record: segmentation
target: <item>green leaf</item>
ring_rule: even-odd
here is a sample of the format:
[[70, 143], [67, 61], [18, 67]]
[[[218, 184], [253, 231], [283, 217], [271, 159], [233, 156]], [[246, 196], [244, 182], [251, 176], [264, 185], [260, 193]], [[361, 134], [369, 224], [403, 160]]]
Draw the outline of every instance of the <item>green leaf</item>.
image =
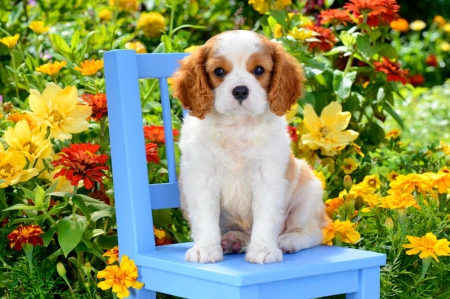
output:
[[86, 229], [88, 225], [85, 217], [78, 215], [72, 215], [64, 218], [58, 221], [58, 241], [63, 252], [65, 257], [79, 244], [82, 238], [83, 234]]
[[380, 103], [382, 102], [386, 95], [385, 89], [382, 87], [380, 87], [377, 92], [377, 102]]
[[57, 231], [57, 225], [52, 225], [42, 236], [44, 242], [44, 246], [47, 247], [51, 241], [55, 232]]
[[103, 248], [110, 249], [117, 245], [118, 244], [118, 240], [117, 235], [99, 235], [95, 240], [95, 241], [99, 246]]
[[179, 243], [183, 243], [191, 241], [192, 240], [188, 237], [176, 231], [174, 231], [169, 228], [166, 229], [170, 232], [171, 232]]
[[8, 208], [3, 210], [3, 211], [18, 210], [38, 210], [36, 206], [32, 205], [20, 204], [16, 204]]
[[170, 39], [167, 35], [162, 35], [161, 37], [161, 41], [164, 45], [166, 52], [171, 53], [172, 51], [172, 43]]
[[334, 70], [333, 87], [333, 89], [337, 96], [342, 99], [346, 99], [349, 97], [351, 90], [352, 85], [356, 77], [357, 71], [349, 72], [344, 75], [344, 72], [343, 72], [339, 70]]
[[399, 124], [402, 129], [403, 131], [404, 129], [404, 124], [402, 119], [395, 111], [391, 106], [389, 103], [385, 102], [383, 105], [383, 109], [393, 117], [395, 121]]
[[286, 13], [284, 10], [272, 10], [274, 11], [270, 11], [270, 16], [272, 16], [282, 27], [286, 27], [287, 26], [286, 19], [287, 14]]
[[325, 0], [324, 3], [324, 4], [327, 9], [331, 7], [331, 6], [334, 2], [334, 0]]
[[368, 35], [359, 35], [356, 40], [356, 48], [366, 59], [370, 59], [370, 53], [371, 49], [370, 36]]
[[83, 199], [78, 195], [74, 195], [72, 199], [72, 201], [82, 212], [87, 219], [89, 225], [90, 221], [91, 223], [90, 213]]
[[36, 192], [34, 200], [34, 205], [35, 203], [36, 208], [43, 208], [44, 206], [45, 192], [38, 184], [35, 191]]
[[153, 218], [153, 222], [156, 227], [166, 226], [171, 224], [173, 221], [171, 215], [171, 210], [169, 209], [165, 209], [161, 210], [156, 210], [152, 211]]
[[49, 260], [51, 261], [57, 258], [58, 256], [63, 254], [62, 250], [60, 249], [57, 250], [52, 254], [45, 258], [45, 260]]
[[109, 218], [114, 218], [114, 213], [109, 210], [104, 210], [100, 211], [96, 211], [91, 214], [91, 220], [95, 222], [96, 221], [100, 219], [108, 217]]
[[51, 41], [58, 51], [65, 56], [69, 56], [72, 54], [72, 50], [71, 49], [66, 42], [60, 35], [56, 34], [50, 34], [50, 37]]
[[80, 33], [77, 29], [73, 34], [70, 45], [71, 49], [71, 52], [74, 52], [77, 48], [79, 45], [80, 37]]
[[32, 191], [24, 187], [21, 187], [22, 191], [24, 192], [26, 197], [28, 198], [26, 199], [30, 199], [33, 200], [33, 203], [35, 198], [35, 193]]
[[78, 194], [84, 201], [85, 205], [86, 204], [90, 211], [101, 211], [99, 210], [115, 211], [113, 210], [115, 209], [108, 205], [103, 202], [85, 195], [79, 194]]
[[392, 46], [388, 44], [385, 44], [385, 45], [379, 52], [380, 55], [384, 57], [386, 57], [390, 59], [394, 59], [398, 58], [398, 54], [395, 48]]

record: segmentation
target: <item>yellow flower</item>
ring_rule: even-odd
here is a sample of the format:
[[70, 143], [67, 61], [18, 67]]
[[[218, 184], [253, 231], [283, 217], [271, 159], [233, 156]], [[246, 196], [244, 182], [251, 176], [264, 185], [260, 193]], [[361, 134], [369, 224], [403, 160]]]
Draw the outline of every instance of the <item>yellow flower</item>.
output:
[[343, 160], [343, 165], [340, 167], [342, 168], [345, 174], [350, 174], [354, 172], [358, 167], [357, 161], [352, 158], [347, 158]]
[[8, 116], [7, 120], [16, 123], [20, 121], [21, 120], [26, 120], [28, 123], [30, 129], [33, 130], [37, 125], [28, 113], [21, 113], [17, 112], [13, 114]]
[[417, 20], [410, 23], [410, 29], [415, 31], [419, 31], [423, 30], [426, 26], [426, 23], [421, 20]]
[[115, 265], [111, 266], [107, 266], [104, 271], [99, 271], [96, 278], [100, 278], [106, 279], [96, 285], [103, 290], [106, 290], [112, 288], [112, 291], [116, 293], [118, 298], [124, 298], [129, 297], [130, 293], [128, 289], [131, 287], [138, 289], [138, 290], [142, 288], [144, 284], [136, 280], [138, 277], [138, 270], [133, 260], [129, 260], [128, 256], [123, 255], [119, 266]]
[[299, 105], [298, 103], [294, 103], [291, 107], [287, 112], [285, 115], [285, 117], [288, 123], [290, 123], [294, 121], [294, 118], [298, 111]]
[[364, 200], [366, 207], [362, 209], [362, 212], [367, 212], [376, 207], [380, 204], [380, 200], [378, 194], [374, 193], [376, 194], [367, 194], [365, 199]]
[[329, 156], [334, 156], [348, 144], [353, 141], [358, 137], [359, 133], [352, 130], [343, 131], [347, 127], [351, 117], [350, 112], [342, 112], [342, 106], [336, 102], [332, 102], [324, 108], [319, 119], [311, 104], [306, 104], [304, 107], [304, 119], [303, 121], [309, 132], [310, 133], [302, 136], [301, 140], [304, 144], [309, 146], [312, 150], [321, 149], [322, 154]]
[[450, 173], [444, 172], [439, 172], [437, 173], [428, 173], [424, 174], [427, 175], [431, 180], [431, 186], [433, 187], [437, 187], [439, 195], [440, 194], [447, 194], [447, 189], [450, 188]]
[[20, 34], [16, 34], [16, 35], [8, 37], [3, 37], [5, 38], [0, 39], [0, 42], [4, 44], [10, 49], [14, 48], [14, 47], [17, 43], [20, 36], [18, 35]]
[[48, 32], [50, 29], [50, 27], [44, 27], [44, 22], [40, 21], [32, 21], [29, 25], [28, 27], [32, 29], [32, 31], [38, 35], [42, 34], [43, 33]]
[[9, 148], [5, 151], [2, 143], [0, 141], [0, 188], [5, 188], [9, 186], [13, 185], [19, 182], [24, 182], [35, 176], [40, 172], [35, 168], [25, 169], [27, 162], [23, 154], [13, 148]]
[[421, 174], [411, 173], [407, 175], [398, 175], [395, 181], [393, 181], [388, 185], [394, 190], [398, 190], [404, 193], [410, 193], [416, 189], [423, 194], [431, 189], [430, 182], [429, 178], [425, 175]]
[[405, 248], [410, 248], [405, 254], [412, 255], [420, 253], [419, 258], [423, 259], [431, 256], [437, 262], [439, 262], [437, 256], [450, 256], [450, 242], [446, 239], [439, 239], [432, 233], [428, 233], [422, 238], [411, 236], [406, 236], [410, 244], [401, 245]]
[[98, 71], [104, 67], [104, 61], [102, 60], [84, 60], [86, 61], [80, 63], [81, 65], [81, 67], [76, 67], [73, 69], [80, 71], [82, 75], [87, 75], [87, 76], [91, 75], [95, 75]]
[[[118, 0], [119, 1], [119, 8], [122, 10], [130, 12], [138, 10], [139, 6], [138, 2], [135, 0]], [[110, 6], [115, 7], [116, 5], [116, 0], [110, 0], [109, 3]]]
[[322, 189], [325, 190], [326, 188], [326, 180], [323, 172], [319, 171], [313, 170], [314, 175], [320, 180], [322, 185]]
[[443, 27], [446, 23], [446, 21], [442, 16], [438, 15], [436, 15], [433, 20], [433, 22], [438, 24], [440, 26], [438, 27]]
[[[252, 5], [254, 10], [258, 11], [261, 14], [265, 14], [269, 8], [269, 4], [270, 2], [266, 0], [249, 0], [248, 3]], [[292, 4], [292, 0], [275, 0], [274, 5], [275, 3], [275, 8], [271, 7], [271, 9], [279, 10], [283, 10], [286, 6], [288, 6]]]
[[294, 27], [288, 34], [294, 38], [298, 40], [305, 40], [314, 36], [314, 32], [311, 30], [303, 28], [300, 28]]
[[440, 147], [443, 152], [448, 155], [450, 155], [450, 145], [448, 145], [442, 141], [440, 141]]
[[111, 10], [107, 9], [102, 9], [99, 13], [98, 15], [102, 23], [103, 22], [104, 22], [112, 20], [113, 16]]
[[443, 27], [443, 29], [445, 32], [450, 33], [450, 23], [446, 23]]
[[400, 19], [395, 20], [390, 23], [390, 27], [395, 30], [398, 31], [403, 32], [407, 32], [409, 29], [409, 25], [408, 21], [402, 18], [398, 18]]
[[400, 130], [396, 129], [393, 129], [387, 133], [386, 136], [389, 139], [396, 139], [398, 138], [400, 134]]
[[351, 144], [354, 148], [357, 153], [361, 156], [363, 157], [365, 156], [361, 149], [361, 147], [357, 144], [353, 142], [351, 142]]
[[[363, 182], [360, 182], [362, 183], [352, 185], [348, 194], [352, 194], [353, 195], [355, 199], [359, 197], [360, 197], [365, 200], [367, 199], [368, 194], [372, 194], [377, 190], [372, 188], [369, 185]], [[345, 190], [338, 195], [341, 196], [342, 196], [346, 194]]]
[[365, 176], [365, 177], [362, 183], [363, 184], [367, 185], [368, 187], [373, 189], [375, 191], [381, 188], [381, 182], [378, 176], [379, 175], [374, 174], [372, 175]]
[[347, 243], [352, 244], [356, 243], [360, 238], [360, 234], [353, 228], [355, 224], [350, 222], [349, 220], [342, 222], [339, 219], [334, 222], [329, 222], [327, 226], [323, 230], [323, 237], [324, 235], [323, 244], [331, 244], [332, 240], [337, 237], [343, 242]]
[[4, 137], [5, 141], [10, 147], [15, 149], [22, 153], [29, 161], [33, 161], [39, 158], [42, 159], [48, 157], [51, 153], [52, 145], [49, 139], [45, 139], [46, 132], [45, 128], [41, 127], [37, 128], [33, 131], [30, 130], [27, 120], [20, 120], [14, 127], [9, 127], [5, 133]]
[[445, 52], [449, 52], [450, 50], [450, 43], [449, 43], [445, 41], [441, 42], [440, 46], [441, 50]]
[[391, 182], [393, 181], [397, 178], [399, 174], [394, 170], [392, 171], [388, 174], [387, 173], [387, 177], [386, 177], [389, 182]]
[[59, 71], [65, 66], [66, 66], [67, 62], [65, 60], [60, 62], [58, 61], [54, 61], [56, 62], [44, 64], [36, 68], [36, 71], [39, 72], [47, 74], [51, 76], [57, 75]]
[[134, 42], [129, 42], [125, 43], [125, 48], [128, 49], [135, 50], [137, 54], [138, 53], [147, 53], [147, 49], [146, 49], [145, 45], [138, 41]]
[[107, 261], [107, 264], [111, 264], [119, 260], [119, 255], [118, 246], [116, 246], [112, 248], [111, 249], [106, 251], [103, 255], [104, 256], [109, 257]]
[[187, 47], [184, 51], [184, 52], [189, 53], [191, 53], [198, 49], [200, 46], [196, 45], [191, 45], [193, 46]]
[[279, 38], [283, 36], [282, 27], [280, 24], [276, 24], [274, 28], [273, 34], [274, 36], [274, 38]]
[[342, 205], [344, 204], [344, 199], [341, 197], [337, 197], [333, 199], [329, 199], [325, 201], [325, 210], [327, 215], [331, 218], [333, 215], [334, 211]]
[[89, 124], [86, 119], [92, 114], [91, 106], [78, 104], [78, 98], [76, 86], [68, 87], [63, 89], [54, 83], [50, 83], [45, 89], [41, 95], [37, 90], [30, 89], [30, 94], [29, 101], [31, 110], [30, 115], [36, 123], [50, 128], [50, 135], [54, 138], [61, 140], [71, 139], [71, 133], [78, 133], [87, 130]]
[[163, 16], [159, 13], [155, 12], [143, 12], [140, 16], [137, 23], [137, 28], [139, 28], [143, 30], [145, 36], [152, 37], [156, 37], [160, 35], [163, 30], [164, 32], [165, 26], [165, 20]]
[[420, 210], [420, 205], [419, 207], [413, 195], [409, 193], [403, 193], [397, 190], [394, 191], [390, 190], [390, 195], [386, 196], [387, 197], [380, 198], [381, 203], [380, 207], [384, 208], [395, 209], [405, 209], [412, 206]]

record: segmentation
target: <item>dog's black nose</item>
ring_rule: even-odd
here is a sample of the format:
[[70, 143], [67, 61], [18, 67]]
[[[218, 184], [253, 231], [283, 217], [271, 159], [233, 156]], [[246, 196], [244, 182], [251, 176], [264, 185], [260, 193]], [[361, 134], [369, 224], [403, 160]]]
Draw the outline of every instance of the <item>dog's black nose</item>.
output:
[[236, 86], [232, 91], [232, 93], [233, 97], [241, 103], [242, 103], [243, 99], [244, 100], [248, 97], [249, 93], [249, 89], [245, 86]]

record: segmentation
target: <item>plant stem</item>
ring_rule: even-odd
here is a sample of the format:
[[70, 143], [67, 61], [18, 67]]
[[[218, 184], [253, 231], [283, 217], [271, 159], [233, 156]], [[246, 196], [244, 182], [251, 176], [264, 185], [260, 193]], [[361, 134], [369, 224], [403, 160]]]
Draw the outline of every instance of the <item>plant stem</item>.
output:
[[18, 86], [18, 79], [16, 66], [15, 59], [13, 53], [14, 52], [10, 49], [9, 51], [10, 53], [12, 65], [14, 70], [15, 70], [14, 75], [15, 86], [16, 92], [17, 102], [19, 105], [20, 107], [20, 98]]
[[172, 0], [171, 7], [170, 26], [169, 24], [169, 36], [171, 39], [172, 35], [173, 27], [175, 14], [176, 4], [176, 0]]
[[110, 41], [110, 50], [113, 50], [113, 43], [115, 35], [116, 29], [116, 23], [118, 15], [118, 12], [120, 0], [116, 0], [116, 1], [113, 23], [113, 30]]

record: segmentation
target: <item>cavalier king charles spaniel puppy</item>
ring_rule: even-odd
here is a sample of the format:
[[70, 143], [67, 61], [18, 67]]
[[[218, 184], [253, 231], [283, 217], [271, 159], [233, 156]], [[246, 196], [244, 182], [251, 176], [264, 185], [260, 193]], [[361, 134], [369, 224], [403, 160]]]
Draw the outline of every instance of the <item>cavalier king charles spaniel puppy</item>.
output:
[[181, 206], [190, 225], [194, 244], [186, 253], [185, 260], [200, 263], [216, 262], [223, 259], [223, 254], [246, 252], [245, 258], [248, 262], [262, 264], [282, 261], [282, 253], [290, 253], [321, 244], [323, 227], [326, 223], [321, 183], [314, 175], [311, 168], [305, 161], [294, 158], [290, 149], [290, 140], [284, 115], [302, 94], [302, 84], [305, 79], [300, 64], [284, 50], [282, 46], [254, 32], [237, 30], [222, 33], [210, 39], [189, 56], [182, 60], [180, 68], [173, 76], [174, 96], [178, 98], [189, 113], [184, 120], [179, 145], [182, 153], [180, 165], [180, 180]]

